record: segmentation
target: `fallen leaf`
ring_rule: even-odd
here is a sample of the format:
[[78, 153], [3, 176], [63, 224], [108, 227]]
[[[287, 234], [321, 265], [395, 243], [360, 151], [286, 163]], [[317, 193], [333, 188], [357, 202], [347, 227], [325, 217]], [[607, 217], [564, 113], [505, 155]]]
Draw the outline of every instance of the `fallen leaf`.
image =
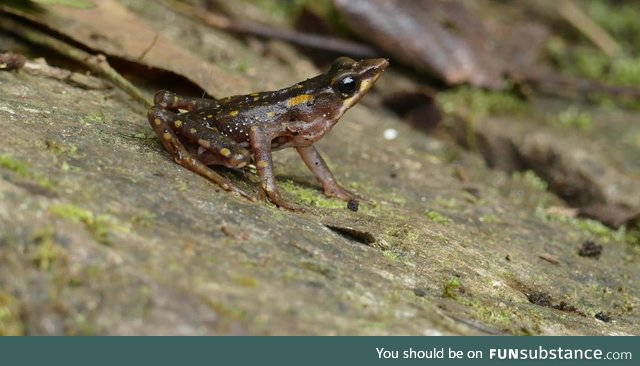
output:
[[45, 12], [27, 12], [2, 6], [0, 9], [26, 18], [51, 28], [97, 52], [104, 53], [108, 56], [115, 56], [128, 61], [173, 72], [190, 80], [211, 95], [219, 97], [227, 95], [246, 93], [249, 88], [249, 81], [237, 75], [232, 75], [169, 40], [148, 22], [131, 12], [115, 0], [103, 0], [96, 3], [94, 8], [86, 9], [71, 8], [58, 3], [44, 6]]

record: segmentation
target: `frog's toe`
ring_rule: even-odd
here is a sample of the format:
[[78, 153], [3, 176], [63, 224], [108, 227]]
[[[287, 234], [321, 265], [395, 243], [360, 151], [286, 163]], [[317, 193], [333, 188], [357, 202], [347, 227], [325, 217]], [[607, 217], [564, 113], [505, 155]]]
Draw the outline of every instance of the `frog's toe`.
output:
[[251, 201], [252, 202], [257, 202], [257, 198], [254, 196], [246, 192], [241, 189], [234, 186], [232, 186], [231, 191], [232, 191]]
[[279, 193], [275, 192], [267, 192], [263, 189], [260, 194], [261, 198], [265, 198], [265, 194], [270, 202], [271, 202], [279, 208], [280, 208], [295, 212], [303, 212], [305, 209], [300, 206], [286, 202], [280, 195]]
[[166, 90], [160, 90], [155, 94], [154, 99], [154, 104], [165, 108], [172, 104], [174, 99], [176, 95], [173, 93]]
[[229, 153], [226, 163], [227, 167], [239, 169], [243, 168], [249, 164], [251, 155], [249, 151], [245, 149], [241, 148]]
[[359, 195], [349, 191], [341, 187], [336, 185], [337, 186], [326, 187], [324, 190], [324, 194], [328, 197], [334, 197], [345, 201], [356, 200], [360, 200], [364, 198]]
[[281, 200], [277, 203], [272, 201], [278, 208], [285, 209], [294, 212], [305, 212], [305, 209], [301, 206], [293, 204], [288, 203], [283, 200]]

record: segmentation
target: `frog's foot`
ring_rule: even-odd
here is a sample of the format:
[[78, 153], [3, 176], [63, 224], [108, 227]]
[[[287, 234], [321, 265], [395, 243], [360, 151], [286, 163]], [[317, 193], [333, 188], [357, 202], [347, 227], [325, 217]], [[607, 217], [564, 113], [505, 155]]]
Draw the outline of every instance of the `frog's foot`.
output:
[[159, 90], [154, 97], [154, 105], [173, 111], [180, 109], [191, 111], [202, 109], [218, 109], [220, 105], [217, 100], [205, 98], [182, 97], [172, 92], [165, 90]]
[[279, 208], [286, 209], [293, 212], [305, 212], [304, 208], [298, 205], [288, 203], [282, 198], [278, 192], [273, 192], [265, 191], [263, 188], [261, 191], [261, 198], [266, 198]]
[[350, 191], [343, 188], [339, 185], [333, 181], [334, 184], [323, 185], [324, 194], [328, 197], [334, 197], [340, 199], [344, 201], [357, 200], [361, 200], [366, 201], [366, 199], [360, 195], [356, 193]]
[[[202, 162], [194, 157], [185, 147], [179, 139], [175, 131], [180, 129], [184, 123], [182, 120], [178, 119], [176, 115], [169, 111], [159, 106], [154, 106], [149, 109], [148, 116], [149, 121], [156, 134], [165, 148], [171, 155], [176, 163], [205, 177], [225, 190], [235, 192], [252, 201], [256, 201], [255, 197], [245, 192], [231, 183], [226, 179], [215, 172]], [[242, 156], [246, 155], [246, 159], [240, 159], [240, 154], [236, 154], [230, 162], [235, 164], [244, 166], [248, 160], [248, 152]]]
[[334, 197], [345, 201], [354, 200], [352, 199], [364, 200], [364, 198], [341, 187], [336, 181], [333, 175], [317, 150], [312, 146], [305, 146], [295, 147], [307, 166], [314, 174], [323, 187], [324, 194], [329, 197]]

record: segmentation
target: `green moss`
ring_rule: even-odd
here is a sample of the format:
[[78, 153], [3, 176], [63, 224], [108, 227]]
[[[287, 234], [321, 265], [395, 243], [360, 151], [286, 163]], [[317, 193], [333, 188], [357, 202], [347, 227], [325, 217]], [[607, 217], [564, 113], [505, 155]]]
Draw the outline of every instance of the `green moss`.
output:
[[322, 193], [312, 189], [305, 188], [296, 184], [292, 180], [288, 180], [279, 184], [279, 187], [284, 190], [295, 196], [298, 203], [322, 208], [339, 209], [343, 209], [347, 206], [343, 200], [328, 198], [322, 194]]
[[244, 287], [253, 288], [257, 286], [257, 281], [254, 277], [244, 276], [239, 276], [241, 277], [236, 277], [234, 280], [237, 284]]
[[144, 299], [149, 299], [152, 297], [153, 293], [153, 291], [151, 287], [147, 286], [141, 286], [138, 290], [139, 295]]
[[90, 211], [80, 207], [70, 204], [59, 204], [50, 207], [50, 212], [54, 215], [58, 217], [69, 221], [83, 223], [92, 234], [95, 240], [102, 244], [109, 245], [111, 242], [111, 232], [129, 232], [129, 226], [119, 223], [117, 219], [110, 215], [106, 214], [97, 215]]
[[394, 250], [390, 249], [386, 250], [383, 250], [382, 253], [384, 256], [394, 261], [401, 261], [401, 254], [398, 252]]
[[632, 49], [636, 52], [640, 52], [640, 22], [637, 21], [640, 17], [640, 7], [638, 7], [637, 2], [617, 2], [594, 0], [590, 0], [581, 2], [586, 8], [588, 15], [608, 32], [627, 50]]
[[600, 222], [592, 219], [572, 217], [563, 215], [559, 215], [551, 212], [547, 212], [543, 207], [536, 207], [535, 216], [544, 221], [567, 224], [573, 227], [579, 231], [585, 236], [590, 237], [597, 237], [598, 239], [606, 242], [611, 241], [626, 242], [629, 244], [640, 244], [640, 233], [636, 232], [635, 229], [629, 230], [624, 226], [617, 230], [614, 230], [606, 226]]
[[226, 304], [220, 303], [209, 302], [209, 306], [217, 313], [224, 317], [237, 320], [241, 320], [246, 318], [248, 314], [247, 310], [236, 307], [230, 306]]
[[100, 112], [82, 116], [81, 121], [88, 124], [97, 123], [104, 123], [105, 119], [104, 115]]
[[490, 215], [484, 215], [479, 217], [479, 221], [483, 223], [490, 224], [494, 224], [503, 223], [503, 221], [497, 216], [489, 214]]
[[251, 0], [251, 4], [255, 5], [267, 12], [274, 18], [280, 21], [291, 23], [291, 20], [296, 18], [297, 14], [308, 1], [306, 0], [282, 0], [278, 1], [266, 0]]
[[548, 184], [534, 172], [529, 170], [522, 172], [514, 172], [512, 175], [512, 179], [521, 182], [537, 191], [546, 192], [548, 188]]
[[391, 198], [391, 201], [396, 204], [401, 205], [401, 206], [406, 204], [407, 201], [405, 197], [393, 195]]
[[574, 218], [568, 222], [572, 223], [576, 228], [581, 229], [593, 235], [601, 237], [614, 237], [614, 232], [609, 228], [600, 222], [595, 220], [582, 218]]
[[403, 224], [399, 221], [395, 221], [396, 226], [385, 230], [385, 234], [389, 241], [390, 246], [394, 247], [403, 242], [411, 243], [415, 243], [419, 238], [419, 234], [414, 228], [407, 224]]
[[485, 304], [485, 305], [478, 301], [474, 301], [471, 305], [476, 311], [476, 315], [480, 321], [486, 324], [491, 324], [499, 328], [504, 329], [509, 329], [511, 326], [511, 321], [509, 312], [499, 309], [493, 307]]
[[24, 327], [21, 318], [20, 310], [21, 308], [19, 301], [10, 295], [0, 292], [0, 336], [17, 336], [24, 335]]
[[529, 105], [514, 95], [506, 91], [490, 91], [477, 89], [466, 86], [462, 86], [452, 90], [439, 93], [437, 99], [443, 110], [446, 114], [461, 116], [465, 124], [465, 136], [466, 144], [472, 151], [477, 149], [475, 127], [476, 121], [485, 119], [490, 116], [496, 116], [507, 115], [511, 116], [518, 115], [527, 115], [531, 113], [531, 109]]
[[462, 286], [458, 279], [454, 278], [452, 278], [444, 284], [442, 293], [442, 297], [448, 298], [457, 299], [459, 294], [459, 290]]
[[87, 319], [86, 315], [82, 314], [75, 314], [73, 317], [74, 324], [74, 328], [70, 329], [69, 332], [70, 335], [84, 335], [86, 336], [91, 335], [95, 335], [97, 332], [95, 325]]
[[35, 234], [34, 240], [38, 245], [30, 256], [33, 263], [42, 271], [49, 271], [55, 262], [59, 262], [64, 254], [64, 249], [55, 243], [55, 232], [52, 226], [49, 226]]
[[634, 132], [636, 133], [631, 133], [625, 136], [623, 141], [627, 144], [636, 149], [640, 150], [640, 132]]
[[301, 268], [303, 268], [320, 274], [328, 278], [333, 279], [337, 277], [336, 269], [325, 263], [318, 261], [313, 261], [305, 260], [300, 263]]
[[440, 196], [438, 196], [435, 201], [435, 205], [436, 204], [444, 208], [450, 209], [454, 209], [459, 206], [459, 201], [458, 201], [454, 198], [444, 198]]
[[52, 140], [48, 140], [44, 142], [46, 147], [57, 155], [66, 155], [75, 158], [79, 158], [78, 151], [78, 146], [74, 144], [63, 144], [59, 142]]
[[565, 110], [559, 113], [556, 118], [552, 120], [552, 125], [558, 128], [565, 129], [569, 129], [583, 131], [589, 131], [593, 129], [593, 125], [594, 123], [592, 115], [586, 112], [581, 111], [575, 107], [570, 107]]
[[577, 44], [573, 40], [569, 42], [557, 36], [551, 38], [547, 45], [547, 52], [550, 58], [562, 72], [571, 75], [598, 80], [611, 84], [636, 86], [640, 84], [640, 21], [640, 7], [626, 3], [619, 3], [589, 0], [582, 4], [590, 16], [611, 35], [621, 47], [620, 51], [611, 56], [605, 54], [591, 43], [586, 37], [582, 37]]
[[482, 119], [494, 115], [520, 115], [529, 113], [530, 109], [526, 103], [509, 92], [480, 90], [465, 86], [454, 89], [450, 91], [446, 91], [438, 94], [438, 100], [445, 113], [450, 114], [454, 113], [463, 115], [473, 119]]
[[137, 225], [143, 227], [151, 227], [154, 223], [157, 216], [157, 215], [149, 211], [145, 210], [144, 210], [134, 215], [133, 215], [129, 221], [131, 225]]
[[174, 261], [174, 262], [169, 263], [167, 267], [168, 272], [172, 274], [173, 275], [181, 275], [184, 273], [184, 269], [185, 269], [183, 264]]
[[42, 188], [49, 189], [53, 187], [53, 185], [47, 178], [37, 174], [31, 173], [28, 168], [27, 164], [7, 154], [0, 154], [0, 167], [10, 170], [14, 172], [20, 176], [27, 178], [33, 181]]
[[424, 214], [429, 220], [440, 223], [450, 223], [451, 219], [441, 214], [436, 211], [431, 210], [427, 210]]
[[27, 164], [21, 161], [14, 158], [7, 154], [0, 154], [0, 167], [10, 170], [21, 176], [26, 177], [28, 176], [28, 168]]
[[552, 51], [552, 58], [558, 66], [561, 71], [570, 75], [603, 81], [610, 84], [621, 85], [635, 86], [640, 84], [640, 57], [622, 54], [612, 57], [605, 55], [599, 50], [589, 46], [579, 46], [569, 49], [563, 46], [560, 51]]

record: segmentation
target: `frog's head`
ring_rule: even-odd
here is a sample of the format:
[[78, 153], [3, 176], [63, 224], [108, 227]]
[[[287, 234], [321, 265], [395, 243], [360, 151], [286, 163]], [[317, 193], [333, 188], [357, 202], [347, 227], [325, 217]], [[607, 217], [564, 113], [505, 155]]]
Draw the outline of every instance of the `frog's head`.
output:
[[388, 60], [383, 58], [371, 59], [356, 61], [347, 57], [340, 57], [334, 61], [328, 73], [332, 90], [342, 101], [342, 113], [354, 105], [367, 93], [389, 64]]

